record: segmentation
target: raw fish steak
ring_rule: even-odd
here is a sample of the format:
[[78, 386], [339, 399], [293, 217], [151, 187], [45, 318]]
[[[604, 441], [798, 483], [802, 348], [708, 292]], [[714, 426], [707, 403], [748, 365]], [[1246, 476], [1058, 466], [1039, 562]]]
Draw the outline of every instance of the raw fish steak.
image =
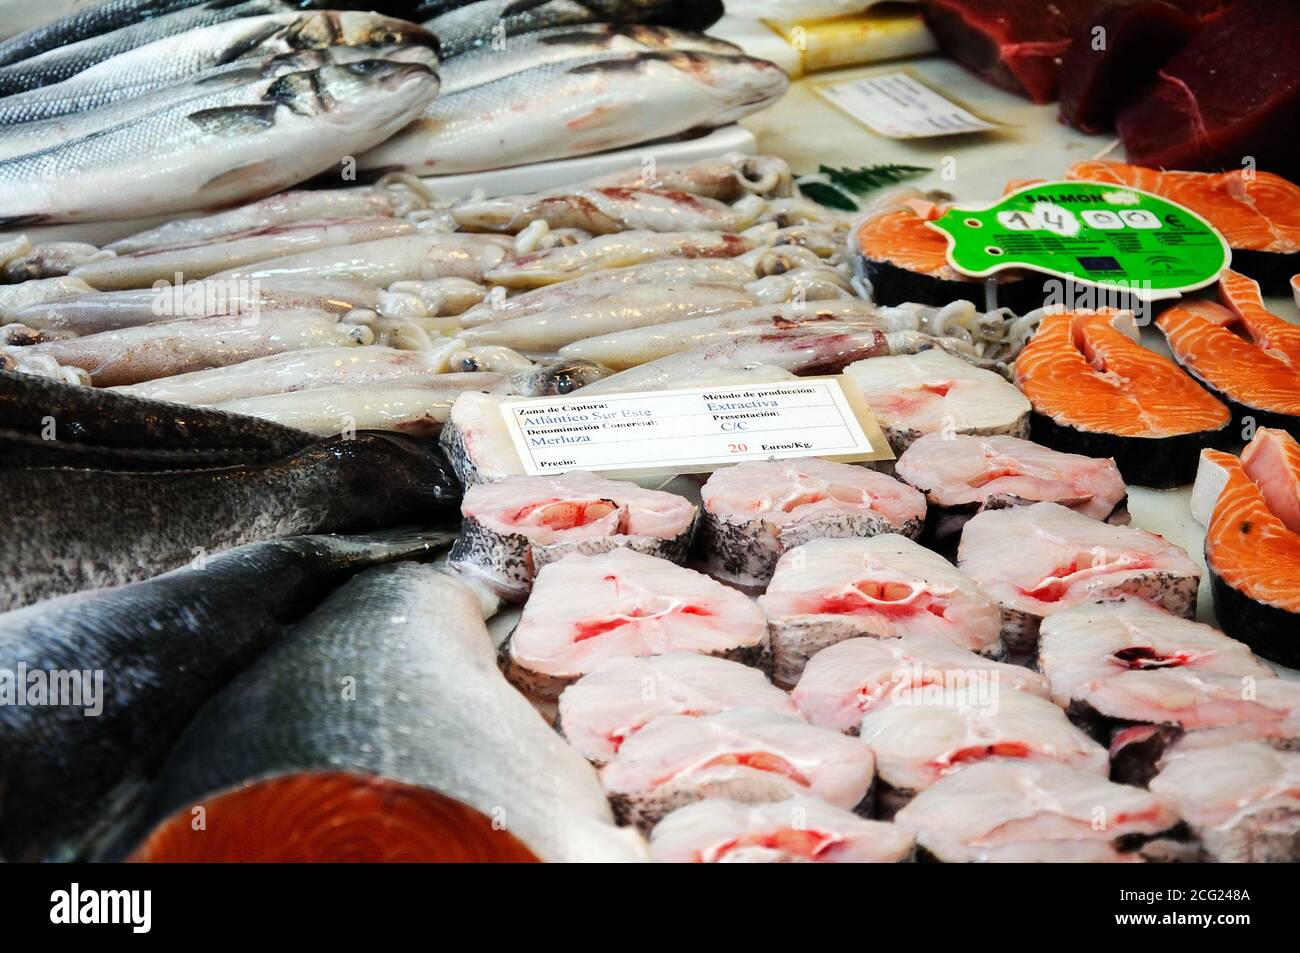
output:
[[658, 823], [650, 835], [651, 860], [661, 863], [894, 863], [910, 860], [914, 849], [914, 837], [894, 824], [867, 820], [811, 797], [797, 796], [781, 802], [750, 804], [720, 799], [706, 799], [676, 810]]
[[601, 780], [619, 820], [648, 832], [665, 816], [683, 805], [718, 796], [741, 802], [782, 801], [799, 794], [809, 795], [845, 810], [870, 810], [869, 797], [875, 772], [875, 759], [869, 749], [854, 739], [763, 709], [737, 709], [701, 717], [667, 715], [656, 719], [627, 741], [612, 761], [600, 770]]
[[623, 743], [656, 717], [669, 714], [696, 716], [713, 714], [736, 708], [763, 708], [792, 717], [800, 717], [788, 694], [772, 685], [760, 670], [726, 659], [692, 653], [674, 653], [665, 655], [614, 658], [603, 663], [561, 692], [558, 704], [558, 727], [573, 747], [592, 762], [602, 764], [612, 759]]
[[923, 694], [915, 704], [897, 703], [867, 712], [860, 725], [860, 740], [875, 752], [880, 780], [890, 788], [879, 792], [882, 808], [895, 807], [944, 777], [991, 758], [1006, 758], [1034, 762], [1055, 762], [1106, 777], [1109, 763], [1106, 750], [1068, 720], [1063, 711], [1050, 701], [1024, 692], [1000, 689], [996, 684], [980, 683], [977, 689], [957, 693], [945, 704]]
[[924, 434], [1008, 434], [1021, 437], [1028, 436], [1030, 403], [1018, 389], [995, 372], [976, 367], [940, 349], [934, 348], [913, 354], [883, 356], [855, 362], [843, 372], [868, 403], [896, 453], [901, 453]]
[[1023, 666], [993, 661], [961, 648], [934, 634], [915, 632], [896, 639], [852, 638], [823, 649], [810, 659], [791, 696], [801, 715], [810, 723], [856, 736], [864, 714], [929, 690], [941, 691], [947, 686], [959, 686], [975, 679], [985, 679], [1001, 688], [1028, 692], [1046, 698], [1049, 694], [1047, 679]]
[[783, 555], [767, 591], [758, 601], [768, 620], [775, 682], [783, 686], [794, 686], [809, 659], [828, 646], [859, 635], [887, 639], [914, 633], [933, 635], [961, 648], [997, 659], [1006, 654], [1000, 637], [1001, 615], [997, 605], [978, 586], [939, 555], [902, 536], [892, 534], [864, 539], [814, 540]]
[[1208, 859], [1223, 863], [1300, 862], [1300, 752], [1280, 750], [1259, 742], [1243, 742], [1224, 746], [1186, 750], [1176, 745], [1163, 761], [1160, 773], [1150, 782], [1151, 792], [1169, 799], [1199, 838]]
[[556, 699], [564, 688], [608, 659], [685, 652], [719, 656], [753, 664], [764, 663], [767, 652], [766, 624], [760, 608], [746, 596], [693, 570], [624, 547], [599, 555], [573, 554], [543, 568], [503, 655], [508, 677], [526, 693], [546, 700]]
[[889, 532], [918, 537], [924, 524], [927, 503], [921, 493], [891, 477], [863, 467], [813, 458], [783, 461], [747, 462], [715, 471], [702, 488], [703, 520], [698, 540], [706, 570], [719, 579], [748, 587], [763, 587], [769, 582], [781, 554], [794, 547], [816, 538], [867, 537]]
[[943, 862], [1121, 862], [1142, 860], [1134, 844], [1175, 827], [1179, 818], [1170, 802], [1157, 794], [1106, 780], [1105, 775], [1052, 763], [994, 759], [946, 777], [921, 793], [895, 817], [897, 825], [915, 834], [922, 850]]
[[505, 598], [521, 599], [528, 593], [535, 573], [544, 565], [570, 553], [599, 554], [621, 546], [684, 563], [695, 527], [697, 508], [677, 494], [646, 489], [627, 481], [609, 480], [584, 471], [571, 471], [556, 477], [509, 476], [492, 483], [470, 485], [462, 500], [462, 529], [449, 558], [459, 568], [479, 574]]
[[451, 409], [449, 417], [440, 434], [439, 439], [457, 476], [467, 488], [477, 483], [492, 482], [514, 475], [522, 475], [523, 471], [501, 413], [501, 398], [496, 395], [468, 391], [458, 396]]
[[1045, 502], [1023, 507], [986, 511], [972, 518], [964, 528], [958, 552], [958, 566], [1003, 608], [1003, 637], [1013, 653], [1031, 653], [1037, 641], [1040, 620], [1052, 614], [1091, 601], [1139, 598], [1175, 614], [1193, 617], [1201, 571], [1182, 549], [1156, 535], [1136, 528], [1099, 523], [1056, 503]]

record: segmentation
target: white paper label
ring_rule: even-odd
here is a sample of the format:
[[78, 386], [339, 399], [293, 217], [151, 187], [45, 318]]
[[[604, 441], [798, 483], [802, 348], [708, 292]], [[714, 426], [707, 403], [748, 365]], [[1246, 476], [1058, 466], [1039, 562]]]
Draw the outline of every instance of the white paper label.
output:
[[846, 81], [819, 85], [817, 89], [823, 96], [880, 135], [895, 138], [914, 138], [957, 134], [984, 131], [995, 128], [994, 124], [979, 118], [903, 72], [895, 72]]
[[520, 399], [503, 403], [502, 410], [526, 475], [539, 475], [577, 469], [604, 472], [637, 470], [658, 473], [706, 472], [719, 465], [749, 460], [819, 456], [860, 459], [891, 456], [879, 435], [874, 447], [837, 378], [807, 378], [789, 383], [685, 389], [589, 396], [578, 393], [565, 397]]

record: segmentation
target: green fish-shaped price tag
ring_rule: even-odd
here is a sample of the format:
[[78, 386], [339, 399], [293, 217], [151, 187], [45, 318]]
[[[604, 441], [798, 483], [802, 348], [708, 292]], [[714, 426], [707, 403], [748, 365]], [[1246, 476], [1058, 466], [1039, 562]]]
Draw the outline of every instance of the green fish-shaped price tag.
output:
[[948, 236], [948, 261], [957, 271], [972, 277], [985, 277], [1006, 269], [1028, 269], [1064, 278], [1081, 285], [1118, 289], [1144, 300], [1171, 298], [1214, 282], [1232, 259], [1227, 242], [1211, 224], [1195, 212], [1154, 194], [1125, 186], [1081, 181], [1055, 181], [1023, 187], [984, 209], [954, 206], [928, 225]]

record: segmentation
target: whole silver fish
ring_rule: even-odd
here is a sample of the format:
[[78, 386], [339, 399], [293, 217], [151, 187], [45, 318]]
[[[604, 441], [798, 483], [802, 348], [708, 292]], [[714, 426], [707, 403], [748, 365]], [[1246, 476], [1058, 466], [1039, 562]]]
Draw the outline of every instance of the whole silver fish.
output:
[[779, 157], [768, 155], [751, 156], [739, 153], [731, 153], [720, 157], [682, 163], [641, 162], [628, 171], [612, 173], [586, 183], [587, 188], [630, 188], [681, 191], [732, 203], [750, 194], [768, 198], [790, 196], [793, 190], [793, 175], [787, 162]]
[[767, 305], [715, 315], [611, 332], [573, 342], [559, 349], [560, 357], [592, 361], [619, 371], [682, 352], [743, 337], [768, 336], [773, 338], [801, 334], [811, 329], [831, 332], [877, 328], [884, 330], [917, 330], [917, 321], [897, 320], [865, 300]]
[[606, 297], [576, 302], [533, 314], [491, 322], [459, 331], [459, 338], [472, 346], [491, 344], [502, 345], [526, 352], [543, 353], [553, 352], [570, 343], [604, 333], [678, 321], [707, 315], [714, 316], [758, 305], [757, 298], [737, 286], [684, 283], [676, 285], [647, 285], [631, 286]]
[[105, 249], [123, 255], [171, 245], [185, 244], [231, 238], [243, 233], [303, 222], [316, 222], [339, 219], [392, 217], [408, 212], [413, 200], [411, 193], [398, 189], [362, 187], [281, 192], [236, 208], [203, 216], [173, 220], [105, 245]]
[[850, 330], [836, 333], [805, 332], [801, 334], [746, 337], [670, 355], [612, 375], [583, 389], [583, 394], [617, 393], [640, 390], [657, 390], [690, 385], [692, 380], [711, 369], [730, 368], [734, 369], [754, 365], [778, 367], [799, 374], [836, 373], [854, 361], [892, 353], [887, 332], [879, 330], [858, 331]]
[[340, 315], [359, 309], [377, 309], [380, 293], [372, 286], [332, 281], [262, 281], [254, 282], [207, 280], [145, 289], [93, 293], [30, 304], [12, 311], [12, 319], [34, 329], [86, 335], [183, 318], [257, 314], [262, 311], [316, 311]]
[[315, 278], [360, 282], [382, 287], [405, 281], [423, 281], [441, 278], [462, 278], [481, 283], [486, 272], [513, 258], [513, 242], [504, 235], [447, 234], [415, 235], [304, 253], [218, 273], [215, 277], [226, 279]]
[[524, 34], [552, 27], [608, 22], [661, 23], [701, 33], [717, 21], [723, 13], [722, 0], [532, 0], [522, 3], [517, 0], [488, 0], [462, 5], [449, 4], [440, 0], [427, 0], [417, 14], [433, 17], [424, 24], [440, 37], [444, 56], [449, 58]]
[[536, 222], [545, 222], [550, 228], [580, 228], [596, 236], [632, 230], [669, 232], [714, 230], [737, 233], [754, 224], [766, 206], [765, 200], [750, 195], [732, 205], [686, 192], [622, 187], [611, 187], [478, 199], [466, 199], [454, 205], [450, 211], [456, 222], [466, 230], [517, 233]]
[[368, 170], [403, 170], [435, 175], [472, 172], [591, 154], [680, 134], [690, 130], [726, 125], [771, 103], [783, 94], [789, 81], [782, 69], [764, 60], [699, 52], [654, 52], [611, 53], [536, 67], [435, 100], [415, 122], [383, 145], [359, 157], [359, 167]]
[[211, 367], [225, 366], [280, 352], [324, 346], [358, 346], [373, 343], [375, 336], [371, 327], [344, 322], [335, 314], [307, 311], [272, 311], [257, 315], [230, 315], [176, 320], [102, 332], [81, 337], [30, 345], [21, 349], [25, 355], [50, 358], [62, 365], [78, 367], [89, 373], [96, 386], [130, 384]]
[[249, 398], [313, 390], [324, 387], [398, 383], [405, 384], [441, 384], [440, 378], [449, 377], [447, 354], [434, 351], [413, 351], [374, 345], [366, 347], [321, 347], [282, 353], [223, 367], [196, 371], [111, 389], [127, 395], [189, 405], [208, 405]]
[[83, 113], [206, 73], [214, 83], [276, 57], [301, 51], [345, 48], [407, 51], [384, 53], [389, 58], [426, 62], [433, 54], [435, 39], [424, 29], [403, 21], [365, 12], [294, 12], [232, 20], [164, 38], [110, 58], [58, 83], [0, 99], [0, 126], [43, 120], [71, 114]]
[[374, 218], [272, 226], [228, 239], [170, 246], [94, 261], [74, 268], [70, 274], [101, 290], [141, 289], [153, 286], [155, 282], [175, 280], [178, 276], [185, 281], [202, 279], [220, 271], [306, 252], [414, 234], [416, 228], [406, 220], [394, 218]]
[[104, 0], [44, 0], [38, 3], [31, 0], [0, 0], [0, 39], [8, 39], [44, 26], [82, 9], [100, 4]]
[[504, 375], [489, 373], [445, 373], [421, 382], [400, 380], [331, 386], [296, 392], [252, 397], [215, 404], [212, 409], [249, 416], [323, 436], [358, 430], [389, 430], [417, 436], [435, 436], [446, 422], [456, 398], [465, 392], [509, 394], [509, 381]]
[[575, 245], [557, 247], [519, 256], [490, 269], [485, 276], [489, 282], [511, 288], [538, 288], [608, 269], [616, 269], [663, 259], [733, 259], [762, 247], [762, 240], [752, 235], [716, 232], [661, 233], [634, 230], [595, 238]]
[[[53, 15], [39, 23], [34, 23], [0, 44], [0, 65], [11, 64], [92, 36], [102, 35], [139, 20], [154, 18], [204, 2], [204, 0], [104, 0], [92, 3], [70, 4], [65, 0], [56, 0], [52, 3], [33, 4], [29, 2], [25, 6], [40, 6]], [[24, 6], [9, 1], [0, 10], [9, 21], [10, 6]], [[31, 13], [28, 19], [36, 19]]]
[[[377, 833], [401, 822], [404, 835], [392, 844], [391, 853], [423, 858], [452, 839], [415, 818], [422, 790], [434, 799], [449, 798], [478, 812], [478, 821], [457, 827], [455, 843], [488, 852], [517, 858], [526, 851], [541, 860], [556, 862], [634, 862], [646, 859], [645, 843], [631, 830], [617, 827], [595, 772], [505, 679], [496, 665], [494, 641], [483, 623], [479, 596], [461, 581], [431, 566], [405, 563], [365, 572], [348, 582], [216, 697], [186, 729], [160, 774], [142, 826], [147, 831], [179, 815], [184, 833], [197, 847], [212, 844], [214, 851], [236, 850], [235, 843], [211, 827], [198, 835], [189, 830], [190, 808], [205, 803], [211, 817], [222, 794], [259, 780], [290, 774], [306, 778], [339, 772], [366, 779], [366, 792], [402, 784], [403, 821], [389, 820], [383, 808], [356, 811], [344, 800], [313, 799], [311, 807], [282, 792], [280, 806], [267, 812], [268, 830], [286, 810], [293, 817], [310, 816], [288, 853], [330, 859], [370, 839], [342, 837], [336, 832], [371, 823]], [[356, 684], [356, 700], [339, 704], [339, 684]], [[140, 857], [150, 859], [156, 840], [146, 837]]]
[[423, 64], [370, 60], [278, 77], [252, 102], [248, 92], [261, 84], [237, 87], [215, 94], [214, 104], [198, 111], [188, 102], [42, 151], [0, 161], [0, 225], [10, 227], [39, 223], [130, 218], [232, 204], [289, 186], [323, 171], [354, 151], [381, 140], [406, 123], [437, 92], [437, 75]]
[[741, 50], [732, 44], [700, 34], [659, 26], [625, 23], [594, 23], [584, 25], [559, 27], [532, 32], [512, 38], [497, 48], [490, 43], [451, 58], [442, 71], [443, 95], [486, 83], [538, 66], [577, 59], [599, 53], [656, 50], [695, 50], [724, 54], [739, 54]]
[[[14, 861], [82, 859], [114, 834], [126, 793], [152, 773], [201, 704], [282, 635], [287, 627], [357, 570], [383, 562], [431, 556], [450, 541], [451, 533], [434, 530], [357, 536], [320, 535], [253, 543], [156, 578], [46, 602], [0, 616], [0, 666], [11, 672], [24, 665], [31, 670], [102, 673], [102, 693], [81, 708], [56, 705], [6, 705], [0, 708], [0, 773], [1, 859]], [[367, 460], [410, 475], [416, 468], [362, 453], [352, 463], [302, 460], [281, 479], [267, 473], [262, 489], [292, 501], [294, 479], [304, 490], [338, 495], [340, 488], [327, 482], [330, 477], [367, 484], [363, 469]], [[200, 493], [189, 509], [173, 507], [180, 527], [162, 537], [185, 544], [238, 517], [244, 504], [265, 511], [269, 501], [259, 495], [227, 507]], [[197, 471], [156, 484], [153, 508], [140, 507], [152, 524], [168, 504], [190, 498], [185, 475], [207, 486], [220, 480], [212, 471]], [[105, 484], [121, 484], [125, 475], [85, 471], [55, 471], [51, 491], [64, 474], [91, 498], [105, 490], [92, 482], [105, 475]], [[100, 499], [99, 504], [122, 521], [115, 538], [138, 542], [149, 534], [131, 521], [132, 507]], [[426, 520], [447, 497], [432, 493], [421, 503]], [[252, 484], [256, 476], [239, 467], [234, 483]], [[537, 733], [552, 733], [555, 747], [568, 747], [538, 719]], [[363, 505], [374, 506], [368, 494], [354, 493]], [[111, 520], [103, 520], [105, 534], [113, 539]], [[412, 492], [402, 487], [409, 514]], [[61, 546], [49, 555], [59, 559], [67, 552]], [[93, 552], [89, 560], [103, 560], [107, 553]]]

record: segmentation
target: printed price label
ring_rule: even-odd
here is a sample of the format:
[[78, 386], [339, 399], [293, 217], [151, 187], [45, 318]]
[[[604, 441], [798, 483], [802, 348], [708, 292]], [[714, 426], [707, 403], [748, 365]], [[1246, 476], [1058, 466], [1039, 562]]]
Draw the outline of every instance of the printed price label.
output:
[[527, 475], [539, 475], [576, 469], [642, 475], [712, 472], [717, 466], [743, 461], [817, 456], [846, 462], [894, 458], [888, 444], [857, 390], [837, 377], [816, 377], [771, 384], [682, 389], [585, 396], [580, 391], [570, 396], [513, 400], [502, 403], [505, 422]]
[[995, 124], [980, 118], [931, 89], [904, 72], [894, 72], [841, 82], [820, 84], [816, 88], [821, 95], [878, 134], [892, 138], [918, 138], [986, 131], [996, 128]]
[[1017, 190], [988, 208], [953, 207], [929, 225], [948, 236], [948, 260], [956, 270], [973, 277], [984, 277], [1009, 268], [1026, 268], [1065, 278], [1082, 285], [1120, 289], [1145, 301], [1169, 298], [1213, 283], [1230, 262], [1230, 249], [1221, 235], [1200, 215], [1159, 196], [1133, 188], [1095, 182], [1061, 181], [1033, 185]]

